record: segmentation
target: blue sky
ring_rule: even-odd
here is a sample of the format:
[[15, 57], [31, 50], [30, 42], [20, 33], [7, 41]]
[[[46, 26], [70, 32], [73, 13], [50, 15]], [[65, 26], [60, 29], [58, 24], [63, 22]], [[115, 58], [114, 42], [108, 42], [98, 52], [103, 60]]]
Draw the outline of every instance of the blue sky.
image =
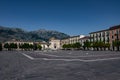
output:
[[99, 30], [106, 29], [114, 25], [119, 25], [120, 23], [120, 0], [0, 0], [0, 24], [1, 26], [14, 27], [18, 27], [29, 31], [33, 30], [44, 29], [51, 30], [55, 30], [66, 33], [66, 34], [73, 35], [85, 34], [86, 35], [90, 33], [91, 32]]

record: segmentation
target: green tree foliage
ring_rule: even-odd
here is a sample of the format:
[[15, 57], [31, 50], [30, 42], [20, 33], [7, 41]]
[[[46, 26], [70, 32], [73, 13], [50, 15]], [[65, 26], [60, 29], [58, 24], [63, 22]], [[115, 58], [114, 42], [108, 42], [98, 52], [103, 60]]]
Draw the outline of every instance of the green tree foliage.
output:
[[10, 42], [9, 47], [11, 50], [16, 49], [17, 49], [17, 44], [15, 43], [11, 43]]
[[23, 43], [25, 44], [20, 44], [20, 46], [19, 47], [24, 50], [29, 50], [29, 44], [27, 43]]
[[67, 44], [65, 44], [61, 47], [64, 49], [68, 48], [67, 47]]
[[83, 46], [84, 50], [87, 48], [87, 51], [91, 46], [91, 41], [90, 43], [87, 39], [87, 41], [85, 41]]
[[29, 44], [29, 48], [32, 50], [34, 47], [32, 44]]
[[68, 43], [67, 48], [71, 49], [69, 48], [73, 48], [73, 44], [69, 44]]
[[110, 49], [110, 44], [109, 43], [105, 43], [100, 41], [97, 41], [92, 43], [92, 48], [93, 46], [94, 50], [104, 50], [102, 49], [106, 50], [106, 48]]
[[75, 43], [73, 44], [65, 44], [61, 47], [64, 49], [80, 49], [81, 45], [80, 43]]
[[4, 49], [5, 48], [8, 50], [10, 50], [10, 47], [8, 43], [5, 43], [4, 45]]
[[33, 50], [37, 50], [38, 49], [37, 44], [33, 44]]
[[110, 50], [110, 43], [105, 43], [104, 48], [105, 51], [105, 48], [109, 48], [107, 49]]
[[120, 50], [119, 46], [120, 48], [120, 41], [118, 40], [116, 40], [112, 42], [113, 47], [113, 51], [116, 46], [117, 50], [118, 52]]
[[71, 45], [73, 45], [73, 48], [75, 48], [79, 49], [82, 45], [78, 42]]
[[21, 48], [23, 50], [33, 50], [34, 47], [33, 44], [25, 43], [23, 44], [19, 44], [19, 48]]
[[37, 47], [40, 51], [42, 48], [43, 47], [39, 44], [38, 43]]
[[6, 43], [4, 44], [4, 48], [6, 48], [8, 50], [13, 50], [17, 49], [17, 44], [15, 43]]

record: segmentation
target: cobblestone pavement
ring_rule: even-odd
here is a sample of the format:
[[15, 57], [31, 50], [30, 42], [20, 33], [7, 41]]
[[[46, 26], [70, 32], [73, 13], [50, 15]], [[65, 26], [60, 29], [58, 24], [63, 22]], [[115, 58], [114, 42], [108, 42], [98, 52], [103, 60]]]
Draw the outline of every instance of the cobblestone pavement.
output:
[[[0, 54], [0, 80], [120, 80], [120, 61], [119, 56], [120, 58], [120, 52], [102, 51], [1, 51]], [[110, 59], [108, 60], [102, 60], [87, 62], [74, 60], [75, 59], [89, 60], [104, 59]], [[26, 54], [27, 55], [35, 59], [36, 60], [33, 60], [25, 56]], [[60, 60], [58, 59], [68, 59], [72, 61], [70, 61]], [[48, 59], [48, 60], [44, 60], [45, 58]], [[113, 58], [118, 58], [116, 59], [111, 59]], [[50, 59], [54, 59], [53, 60], [49, 60]], [[23, 55], [24, 53], [25, 55]], [[71, 60], [72, 58], [73, 60]], [[59, 60], [56, 60], [57, 59]]]

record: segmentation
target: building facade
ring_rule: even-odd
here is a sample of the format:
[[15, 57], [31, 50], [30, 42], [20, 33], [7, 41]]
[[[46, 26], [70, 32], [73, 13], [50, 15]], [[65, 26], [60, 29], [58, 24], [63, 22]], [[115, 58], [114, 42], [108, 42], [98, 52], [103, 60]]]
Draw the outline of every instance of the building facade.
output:
[[89, 36], [85, 36], [85, 37], [79, 39], [80, 44], [83, 46], [84, 46], [84, 42], [89, 41], [90, 41], [90, 37]]
[[110, 42], [111, 46], [113, 46], [113, 42], [116, 41], [120, 41], [120, 25], [116, 26], [114, 26], [109, 28], [109, 32], [110, 36], [109, 34], [110, 38]]
[[61, 49], [61, 40], [53, 38], [52, 37], [49, 41], [49, 48], [53, 50], [56, 50]]
[[44, 41], [40, 42], [34, 42], [34, 44], [39, 45], [41, 45], [43, 51], [44, 50], [49, 48], [49, 43], [48, 43]]
[[71, 36], [70, 38], [64, 39], [61, 40], [61, 49], [63, 45], [66, 44], [73, 44], [78, 42], [79, 43], [80, 43], [80, 39], [86, 37], [83, 35], [80, 35], [76, 36]]
[[95, 42], [100, 41], [105, 43], [109, 43], [109, 29], [105, 29], [107, 30], [104, 30], [93, 32], [90, 33], [90, 42]]
[[108, 29], [99, 31], [93, 32], [90, 33], [90, 41], [93, 42], [100, 41], [105, 43], [109, 43], [110, 45], [111, 50], [113, 46], [113, 42], [117, 40], [118, 41], [120, 41], [120, 25], [116, 25], [118, 26], [114, 26], [109, 28]]
[[65, 39], [62, 39], [61, 42], [61, 47], [65, 44], [70, 44], [70, 42], [69, 38]]
[[79, 35], [77, 36], [73, 36], [69, 38], [69, 44], [73, 44], [79, 42], [79, 39], [84, 37], [84, 35]]

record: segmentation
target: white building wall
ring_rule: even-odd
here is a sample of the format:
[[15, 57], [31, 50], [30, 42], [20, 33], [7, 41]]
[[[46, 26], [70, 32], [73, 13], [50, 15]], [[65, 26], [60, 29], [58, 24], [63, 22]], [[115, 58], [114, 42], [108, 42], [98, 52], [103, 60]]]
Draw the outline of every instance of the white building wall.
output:
[[50, 43], [49, 48], [54, 50], [61, 49], [61, 45], [60, 42], [61, 44], [60, 40], [52, 40], [48, 43]]

